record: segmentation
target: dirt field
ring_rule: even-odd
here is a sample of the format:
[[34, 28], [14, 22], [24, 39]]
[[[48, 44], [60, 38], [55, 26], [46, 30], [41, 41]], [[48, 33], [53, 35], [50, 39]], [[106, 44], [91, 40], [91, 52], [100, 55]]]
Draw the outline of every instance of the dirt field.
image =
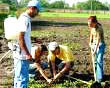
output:
[[[43, 32], [47, 33], [47, 29], [49, 33], [50, 32], [54, 32], [53, 36], [46, 36], [42, 37], [42, 36], [39, 37], [35, 40], [39, 39], [42, 40], [43, 43], [47, 43], [51, 41], [56, 41], [60, 43], [61, 44], [65, 44], [69, 46], [72, 50], [75, 57], [73, 69], [73, 73], [74, 73], [78, 74], [76, 75], [82, 77], [82, 79], [86, 80], [90, 80], [93, 73], [92, 66], [92, 62], [91, 58], [90, 51], [88, 44], [88, 40], [89, 32], [87, 25], [87, 18], [40, 18], [40, 22], [36, 22], [36, 20], [33, 21], [33, 28], [34, 32], [35, 30], [39, 32]], [[99, 22], [103, 25], [105, 37], [106, 47], [106, 49], [104, 57], [104, 81], [106, 80], [110, 80], [110, 65], [109, 67], [110, 61], [110, 45], [109, 47], [110, 42], [110, 38], [109, 36], [110, 32], [109, 27], [110, 29], [109, 20], [110, 19], [99, 19]], [[69, 45], [72, 43], [78, 43], [79, 45], [80, 46], [75, 45], [76, 47]], [[40, 35], [39, 33], [38, 35]]]
[[[76, 62], [74, 64], [78, 65], [79, 62], [79, 68], [78, 72], [81, 72], [81, 70], [85, 71], [88, 70], [90, 72], [92, 72], [91, 65], [89, 69], [89, 65], [91, 64], [91, 59], [90, 52], [88, 44], [89, 40], [88, 42], [89, 31], [87, 25], [87, 18], [40, 18], [40, 23], [38, 20], [37, 23], [34, 19], [33, 24], [33, 29], [34, 31], [38, 29], [38, 32], [43, 32], [43, 30], [46, 34], [47, 31], [46, 30], [50, 31], [55, 32], [56, 36], [54, 35], [53, 37], [49, 37], [49, 39], [45, 38], [47, 37], [43, 38], [42, 36], [36, 39], [36, 40], [40, 38], [42, 41], [43, 42], [47, 42], [47, 43], [51, 41], [56, 41], [60, 43], [61, 44], [62, 44], [66, 42], [71, 42], [76, 43], [76, 42], [80, 44], [80, 47], [76, 49], [76, 47], [73, 51], [73, 53], [77, 58], [75, 60]], [[106, 49], [104, 58], [104, 62], [105, 74], [109, 75], [110, 73], [110, 69], [109, 71], [110, 67], [109, 68], [110, 61], [110, 54], [109, 56], [110, 51], [109, 48], [110, 50], [109, 42], [110, 44], [110, 39], [109, 35], [110, 31], [109, 30], [110, 26], [109, 23], [109, 19], [100, 19], [99, 21], [103, 26], [105, 34]], [[88, 66], [84, 68], [86, 69], [82, 69], [82, 66], [81, 65], [87, 65]], [[57, 35], [57, 32], [61, 34], [59, 35], [63, 35], [61, 36]], [[67, 35], [65, 38], [64, 34]], [[69, 33], [73, 33], [71, 34], [69, 36]], [[81, 68], [80, 70], [80, 65], [81, 67]]]
[[[40, 43], [48, 44], [51, 41], [55, 41], [61, 44], [64, 44], [69, 46], [72, 50], [75, 57], [74, 60], [74, 65], [70, 73], [71, 75], [84, 80], [88, 81], [92, 79], [93, 79], [92, 61], [91, 58], [90, 51], [89, 47], [88, 42], [89, 31], [87, 25], [87, 18], [35, 18], [32, 23], [32, 27], [33, 31], [37, 31], [46, 35], [43, 36], [39, 35], [41, 34], [36, 35], [36, 37], [32, 37], [32, 42], [34, 43], [40, 41]], [[110, 29], [109, 31], [110, 25], [110, 19], [100, 19], [99, 21], [103, 26], [105, 34], [106, 49], [104, 57], [104, 80], [102, 81], [109, 81], [110, 79], [110, 35]], [[7, 52], [7, 46], [6, 48], [4, 42], [1, 38], [0, 41], [0, 57], [3, 56], [3, 53]], [[10, 70], [11, 67], [12, 69], [12, 66], [11, 66], [4, 61], [2, 61], [0, 68], [1, 69], [6, 68], [6, 67]], [[2, 75], [5, 73], [7, 73], [3, 69], [1, 73], [0, 71], [0, 79], [3, 79]], [[50, 32], [53, 33], [51, 37], [50, 35]], [[4, 68], [4, 64], [5, 62], [7, 65], [6, 64]], [[3, 70], [5, 72], [3, 74]], [[45, 34], [47, 34], [48, 31], [48, 35]], [[9, 76], [10, 77], [12, 74]], [[9, 65], [9, 69], [8, 67]], [[9, 86], [8, 88], [10, 88]], [[7, 75], [9, 74], [6, 74]]]

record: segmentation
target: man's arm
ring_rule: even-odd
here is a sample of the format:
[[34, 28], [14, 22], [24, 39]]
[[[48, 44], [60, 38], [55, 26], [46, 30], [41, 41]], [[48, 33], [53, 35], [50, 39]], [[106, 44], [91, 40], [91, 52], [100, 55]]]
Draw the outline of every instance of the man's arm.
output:
[[32, 57], [28, 50], [24, 39], [24, 35], [25, 33], [24, 32], [20, 32], [19, 35], [19, 43], [21, 50], [25, 52], [26, 56], [27, 59], [32, 60]]
[[50, 82], [51, 84], [52, 80], [48, 78], [43, 69], [42, 69], [40, 64], [39, 63], [35, 63], [35, 64], [37, 68], [38, 71], [39, 69], [40, 74], [46, 79], [49, 84]]
[[53, 75], [55, 78], [56, 74], [55, 63], [55, 58], [54, 60], [50, 58], [52, 58], [49, 54], [47, 58], [48, 59], [48, 63], [49, 61], [51, 65], [49, 65], [53, 67], [51, 67], [52, 69]]
[[54, 78], [56, 76], [56, 72], [55, 65], [55, 61], [51, 61], [52, 69]]
[[66, 62], [64, 68], [57, 74], [56, 75], [54, 78], [54, 80], [58, 79], [59, 78], [66, 72], [70, 69], [70, 62]]

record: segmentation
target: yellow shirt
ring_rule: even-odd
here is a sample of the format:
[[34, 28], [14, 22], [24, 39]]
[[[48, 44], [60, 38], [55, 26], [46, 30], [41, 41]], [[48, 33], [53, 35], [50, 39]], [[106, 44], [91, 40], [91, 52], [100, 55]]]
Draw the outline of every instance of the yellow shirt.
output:
[[73, 59], [74, 61], [72, 52], [67, 46], [61, 45], [59, 45], [60, 49], [60, 51], [59, 55], [57, 55], [55, 56], [50, 50], [49, 53], [48, 57], [51, 61], [55, 61], [55, 57], [56, 57], [64, 61], [73, 61]]

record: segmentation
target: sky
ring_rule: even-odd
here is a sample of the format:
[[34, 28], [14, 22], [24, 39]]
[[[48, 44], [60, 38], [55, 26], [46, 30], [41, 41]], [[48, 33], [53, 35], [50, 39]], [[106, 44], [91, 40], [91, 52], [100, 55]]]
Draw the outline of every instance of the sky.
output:
[[[78, 2], [83, 2], [88, 0], [65, 0], [66, 4], [67, 3], [71, 6], [74, 4], [72, 3], [76, 4]], [[108, 2], [110, 5], [110, 0], [98, 0], [103, 3]], [[60, 0], [49, 0], [51, 2], [58, 1]]]

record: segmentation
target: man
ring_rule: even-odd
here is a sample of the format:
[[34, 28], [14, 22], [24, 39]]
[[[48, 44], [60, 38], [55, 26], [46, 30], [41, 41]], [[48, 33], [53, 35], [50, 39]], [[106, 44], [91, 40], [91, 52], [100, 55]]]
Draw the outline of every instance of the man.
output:
[[[103, 66], [103, 57], [105, 49], [105, 47], [104, 34], [102, 26], [97, 20], [96, 16], [90, 16], [88, 19], [88, 25], [90, 29], [91, 33], [90, 31], [90, 40], [89, 44], [91, 49], [92, 57], [96, 57], [93, 59], [95, 61], [92, 63], [96, 62], [96, 66], [94, 66], [94, 75], [95, 81], [101, 82], [102, 80], [104, 71]], [[96, 74], [95, 72], [96, 69]]]
[[[53, 77], [53, 81], [54, 81], [64, 75], [64, 73], [69, 71], [71, 66], [71, 62], [73, 61], [73, 56], [72, 52], [67, 46], [61, 45], [60, 45], [56, 42], [50, 42], [48, 46], [49, 50], [48, 60], [51, 62]], [[56, 69], [58, 67], [59, 67], [62, 69], [57, 73]], [[57, 64], [57, 67], [56, 66]]]
[[[48, 53], [47, 47], [44, 45], [38, 45], [31, 48], [31, 54], [35, 61], [35, 63], [30, 64], [30, 70], [29, 70], [31, 74], [35, 74], [37, 70], [41, 73], [42, 76], [46, 79], [49, 84], [52, 80], [47, 77], [47, 75], [43, 69], [47, 68], [48, 67], [48, 63], [44, 62], [46, 61], [41, 61], [41, 59], [40, 59], [42, 55], [44, 55]], [[35, 75], [38, 76], [40, 75]]]
[[30, 37], [31, 27], [31, 18], [35, 17], [37, 14], [38, 16], [38, 14], [40, 10], [40, 5], [38, 1], [34, 0], [33, 0], [28, 3], [28, 7], [26, 11], [27, 12], [25, 12], [22, 14], [20, 16], [18, 20], [19, 26], [19, 32], [18, 43], [16, 45], [16, 49], [13, 53], [14, 63], [15, 76], [14, 77], [14, 88], [28, 88], [29, 76], [29, 61], [32, 61], [31, 50], [31, 41]]

